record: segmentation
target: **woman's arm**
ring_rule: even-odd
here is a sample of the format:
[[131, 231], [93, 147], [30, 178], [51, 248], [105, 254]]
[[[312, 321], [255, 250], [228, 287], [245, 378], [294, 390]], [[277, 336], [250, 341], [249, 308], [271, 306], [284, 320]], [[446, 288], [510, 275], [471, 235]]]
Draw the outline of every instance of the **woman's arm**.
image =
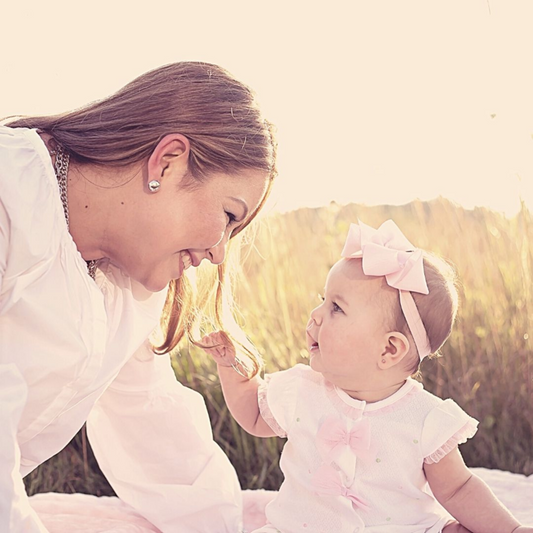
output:
[[207, 353], [211, 355], [216, 362], [219, 376], [225, 401], [233, 417], [243, 429], [252, 435], [260, 437], [270, 437], [277, 435], [266, 422], [261, 415], [258, 402], [258, 390], [263, 381], [258, 375], [251, 378], [240, 375], [234, 367], [236, 350], [228, 337], [223, 332], [215, 332], [203, 338], [202, 343], [209, 348], [204, 348]]
[[7, 213], [0, 197], [0, 293], [3, 284], [3, 280], [7, 264], [8, 251], [9, 239], [9, 221]]
[[4, 532], [45, 533], [47, 530], [31, 506], [28, 499], [20, 472], [20, 463], [21, 455], [17, 440], [18, 425], [26, 402], [28, 391], [24, 378], [14, 364], [4, 364], [0, 361], [0, 421], [0, 531]]
[[177, 381], [168, 355], [155, 355], [147, 341], [126, 364], [92, 409], [87, 424], [89, 438], [100, 467], [119, 497], [133, 507], [161, 531], [185, 533], [214, 532], [234, 533], [241, 530], [242, 512], [241, 490], [235, 470], [224, 453], [213, 439], [210, 421], [203, 397], [197, 392], [182, 385]]
[[435, 497], [447, 511], [463, 525], [474, 533], [507, 533], [533, 531], [533, 528], [521, 527], [519, 523], [494, 495], [488, 486], [468, 469], [457, 447], [437, 463], [423, 465], [428, 482]]

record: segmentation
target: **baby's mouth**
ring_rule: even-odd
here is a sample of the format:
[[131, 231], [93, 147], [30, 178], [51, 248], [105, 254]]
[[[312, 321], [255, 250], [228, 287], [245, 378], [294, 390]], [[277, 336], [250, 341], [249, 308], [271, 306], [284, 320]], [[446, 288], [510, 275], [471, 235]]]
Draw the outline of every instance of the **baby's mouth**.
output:
[[308, 344], [308, 350], [311, 352], [315, 351], [319, 349], [319, 343], [312, 337], [311, 332], [314, 323], [312, 319], [310, 319], [307, 325], [306, 329], [306, 333]]

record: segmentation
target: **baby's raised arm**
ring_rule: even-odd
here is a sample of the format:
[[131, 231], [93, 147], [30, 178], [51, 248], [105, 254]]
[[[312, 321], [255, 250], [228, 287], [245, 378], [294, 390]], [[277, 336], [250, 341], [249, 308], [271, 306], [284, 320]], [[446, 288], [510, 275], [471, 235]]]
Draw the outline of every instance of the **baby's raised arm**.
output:
[[434, 496], [449, 513], [473, 533], [520, 533], [533, 532], [533, 528], [522, 526], [500, 502], [485, 483], [467, 468], [457, 447], [437, 463], [424, 465], [425, 474]]
[[214, 358], [216, 363], [225, 401], [233, 417], [241, 427], [253, 436], [262, 437], [276, 436], [276, 434], [265, 421], [261, 415], [258, 402], [258, 389], [263, 380], [257, 375], [251, 378], [246, 377], [238, 373], [234, 368], [236, 351], [230, 339], [222, 332], [214, 332], [204, 337], [201, 342], [207, 347], [203, 349]]

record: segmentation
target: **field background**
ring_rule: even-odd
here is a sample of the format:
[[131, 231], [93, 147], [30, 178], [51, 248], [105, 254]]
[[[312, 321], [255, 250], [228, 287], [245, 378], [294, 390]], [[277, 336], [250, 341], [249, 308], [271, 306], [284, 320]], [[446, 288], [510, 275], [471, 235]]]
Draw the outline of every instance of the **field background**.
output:
[[[450, 397], [481, 422], [477, 436], [461, 447], [467, 465], [494, 468], [528, 475], [533, 474], [533, 365], [532, 337], [533, 297], [532, 279], [533, 257], [533, 218], [525, 206], [516, 217], [508, 218], [486, 209], [466, 210], [444, 199], [429, 202], [415, 202], [402, 206], [366, 207], [352, 204], [344, 207], [333, 204], [326, 207], [271, 215], [258, 224], [256, 237], [246, 252], [247, 259], [239, 276], [236, 294], [241, 322], [250, 338], [264, 357], [267, 373], [307, 361], [304, 331], [309, 311], [316, 306], [329, 268], [339, 257], [350, 222], [361, 220], [375, 228], [391, 217], [415, 245], [446, 257], [456, 265], [461, 281], [461, 305], [455, 330], [443, 350], [443, 357], [422, 364], [423, 383], [428, 390], [442, 397]], [[224, 405], [214, 366], [197, 348], [184, 345], [174, 354], [174, 367], [179, 380], [204, 394], [211, 417], [214, 435], [237, 469], [243, 488], [277, 489], [282, 480], [277, 461], [284, 441], [276, 438], [260, 439], [249, 436], [233, 422]], [[80, 492], [109, 496], [113, 491], [101, 474], [82, 430], [64, 450], [24, 479], [28, 493], [49, 492]]]

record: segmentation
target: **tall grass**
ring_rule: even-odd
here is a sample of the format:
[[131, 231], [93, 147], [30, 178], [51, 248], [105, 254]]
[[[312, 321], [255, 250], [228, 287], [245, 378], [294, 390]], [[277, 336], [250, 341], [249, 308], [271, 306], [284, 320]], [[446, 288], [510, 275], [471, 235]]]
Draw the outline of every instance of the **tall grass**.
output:
[[[318, 304], [317, 296], [322, 290], [327, 272], [339, 257], [350, 223], [359, 219], [375, 227], [391, 217], [415, 245], [444, 256], [455, 264], [461, 280], [461, 305], [455, 330], [443, 350], [443, 358], [423, 362], [422, 371], [425, 388], [442, 397], [451, 397], [480, 422], [478, 434], [461, 448], [468, 465], [502, 469], [529, 475], [533, 473], [533, 354], [531, 345], [533, 338], [532, 248], [533, 220], [526, 207], [512, 220], [485, 209], [467, 211], [443, 199], [431, 202], [416, 202], [400, 207], [387, 206], [371, 207], [352, 205], [341, 207], [335, 204], [319, 209], [301, 209], [287, 214], [270, 216], [261, 223], [245, 264], [236, 291], [243, 327], [264, 358], [267, 373], [307, 361], [304, 330], [310, 310]], [[196, 348], [184, 344], [174, 358], [174, 368], [179, 379], [202, 393], [207, 401], [215, 437], [235, 465], [244, 488], [278, 488], [282, 477], [277, 465], [283, 441], [279, 439], [260, 439], [249, 436], [231, 419], [224, 404], [214, 365]], [[25, 479], [29, 493], [49, 490], [69, 492], [76, 491], [110, 495], [111, 490], [99, 472], [81, 434], [70, 446]]]

